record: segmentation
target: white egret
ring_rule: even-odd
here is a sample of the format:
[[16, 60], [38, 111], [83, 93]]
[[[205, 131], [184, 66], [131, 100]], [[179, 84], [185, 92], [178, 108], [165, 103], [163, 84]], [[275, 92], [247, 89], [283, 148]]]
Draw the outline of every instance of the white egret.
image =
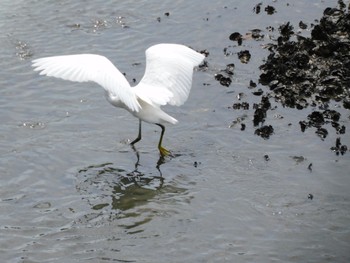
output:
[[41, 58], [33, 60], [33, 66], [35, 71], [39, 71], [41, 75], [45, 75], [72, 81], [83, 82], [92, 81], [102, 86], [105, 91], [106, 99], [114, 106], [123, 108], [139, 119], [139, 132], [137, 138], [131, 142], [131, 146], [141, 140], [141, 125], [142, 121], [155, 124], [161, 127], [161, 133], [158, 146], [161, 156], [170, 155], [169, 151], [162, 147], [162, 141], [165, 130], [165, 123], [177, 124], [177, 120], [163, 111], [160, 107], [167, 104], [171, 105], [180, 106], [187, 100], [192, 84], [193, 69], [203, 61], [205, 56], [183, 45], [175, 44], [158, 44], [150, 47], [146, 51], [146, 67], [144, 75], [138, 85], [131, 87], [122, 73], [104, 56], [92, 54], [84, 54], [57, 56]]

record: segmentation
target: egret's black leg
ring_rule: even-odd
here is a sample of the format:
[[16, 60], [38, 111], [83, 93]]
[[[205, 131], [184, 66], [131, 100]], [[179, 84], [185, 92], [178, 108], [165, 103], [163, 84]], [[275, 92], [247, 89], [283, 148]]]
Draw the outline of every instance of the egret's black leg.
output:
[[139, 120], [139, 132], [137, 138], [130, 143], [132, 145], [133, 145], [141, 140], [141, 122], [142, 122], [140, 118]]
[[166, 149], [162, 147], [162, 141], [165, 130], [165, 127], [161, 124], [157, 123], [155, 124], [162, 128], [161, 134], [158, 145], [158, 147], [160, 154], [162, 157], [170, 155], [170, 151], [169, 151]]

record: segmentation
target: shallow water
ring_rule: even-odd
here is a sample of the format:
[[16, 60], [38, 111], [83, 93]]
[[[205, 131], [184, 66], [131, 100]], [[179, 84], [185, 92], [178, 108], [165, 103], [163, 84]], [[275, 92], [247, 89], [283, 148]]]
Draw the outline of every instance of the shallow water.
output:
[[[274, 126], [274, 133], [267, 141], [256, 135], [251, 118], [253, 110], [234, 111], [230, 108], [239, 94], [252, 104], [261, 101], [247, 89], [250, 80], [258, 82], [260, 72], [258, 67], [268, 53], [262, 46], [271, 40], [245, 41], [241, 48], [228, 38], [235, 31], [245, 33], [257, 27], [273, 37], [276, 32], [267, 32], [266, 27], [279, 25], [290, 20], [296, 27], [301, 20], [309, 25], [320, 18], [325, 7], [336, 5], [336, 1], [291, 1], [263, 2], [262, 6], [273, 5], [278, 12], [268, 16], [263, 8], [259, 16], [252, 11], [256, 3], [243, 1], [137, 1], [64, 1], [4, 0], [0, 10], [1, 44], [0, 101], [0, 256], [1, 262], [268, 262], [347, 262], [349, 258], [350, 227], [349, 154], [337, 155], [330, 150], [338, 136], [330, 126], [328, 138], [321, 140], [311, 128], [302, 133], [298, 123], [311, 112], [311, 108], [300, 111], [283, 107], [276, 102], [270, 102], [277, 107], [265, 122]], [[177, 126], [167, 126], [164, 143], [177, 157], [159, 163], [156, 146], [160, 131], [157, 126], [145, 124], [143, 128], [143, 140], [136, 144], [140, 159], [126, 142], [136, 136], [138, 123], [128, 112], [111, 107], [105, 100], [102, 89], [93, 84], [79, 84], [38, 76], [30, 66], [31, 59], [52, 55], [90, 52], [106, 55], [124, 72], [131, 83], [141, 79], [144, 68], [144, 49], [159, 42], [174, 42], [188, 45], [198, 50], [208, 49], [209, 70], [195, 72], [193, 88], [189, 100], [180, 108], [167, 108], [167, 112], [179, 120]], [[235, 64], [233, 82], [229, 88], [223, 87], [214, 78], [214, 74], [231, 62]], [[242, 49], [248, 49], [253, 56], [247, 64], [240, 63], [235, 53]], [[342, 124], [349, 130], [349, 111], [338, 109], [344, 118]], [[348, 133], [340, 137], [343, 144], [350, 146]], [[239, 124], [232, 124], [236, 120], [245, 122], [246, 130], [241, 132]], [[226, 46], [234, 55], [225, 56], [223, 50]]]

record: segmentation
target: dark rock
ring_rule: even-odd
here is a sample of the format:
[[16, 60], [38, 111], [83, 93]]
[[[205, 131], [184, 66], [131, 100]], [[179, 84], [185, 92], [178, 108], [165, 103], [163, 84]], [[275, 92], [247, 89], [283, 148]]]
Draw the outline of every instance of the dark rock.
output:
[[241, 103], [234, 103], [232, 107], [234, 110], [242, 109], [245, 110], [249, 110], [249, 103], [247, 102], [243, 102]]
[[229, 87], [232, 81], [230, 77], [225, 76], [222, 74], [215, 74], [215, 79], [220, 82], [221, 85], [224, 86]]
[[342, 145], [341, 142], [340, 138], [339, 136], [336, 140], [335, 146], [331, 147], [331, 150], [335, 152], [337, 156], [338, 154], [339, 156], [339, 152], [342, 156], [343, 155], [347, 152], [348, 149], [346, 145]]
[[242, 43], [242, 36], [239, 32], [235, 32], [233, 33], [229, 36], [229, 39], [232, 41], [236, 41]]
[[264, 39], [264, 34], [260, 33], [263, 32], [259, 29], [255, 29], [251, 30], [251, 36], [253, 39], [258, 41]]
[[[325, 9], [324, 14], [319, 23], [313, 27], [310, 39], [302, 36], [297, 36], [297, 41], [290, 40], [290, 36], [294, 35], [293, 27], [289, 22], [282, 25], [279, 28], [280, 35], [277, 40], [277, 44], [271, 44], [269, 48], [270, 53], [267, 58], [266, 63], [259, 68], [262, 70], [259, 81], [263, 85], [268, 86], [273, 93], [269, 94], [284, 106], [300, 109], [304, 109], [310, 105], [321, 108], [326, 109], [330, 101], [342, 102], [342, 106], [347, 109], [350, 109], [350, 43], [349, 39], [350, 33], [350, 17], [349, 10], [344, 9], [344, 1], [338, 1], [340, 8], [329, 8]], [[329, 121], [336, 122], [340, 121], [341, 116], [335, 112], [326, 111], [321, 117], [319, 113], [310, 114], [308, 122], [300, 121], [302, 131], [311, 126], [318, 127]], [[304, 29], [306, 25], [300, 20], [299, 26]], [[337, 130], [342, 131], [339, 125], [333, 125]]]
[[220, 71], [220, 73], [215, 74], [215, 79], [220, 82], [220, 84], [224, 86], [229, 87], [232, 81], [231, 77], [233, 76], [234, 72], [235, 65], [232, 63], [230, 64], [228, 64], [225, 69]]
[[346, 109], [350, 109], [350, 100], [344, 100], [343, 103], [343, 107]]
[[247, 110], [249, 110], [249, 103], [247, 102], [242, 102], [242, 109]]
[[339, 8], [343, 10], [344, 8], [345, 10], [346, 6], [344, 2], [342, 1], [344, 0], [338, 0]]
[[301, 131], [304, 132], [308, 126], [306, 122], [305, 121], [301, 121], [299, 122], [301, 129]]
[[[306, 37], [296, 34], [290, 21], [279, 26], [279, 35], [274, 42], [265, 46], [269, 52], [264, 64], [260, 66], [261, 71], [259, 82], [270, 90], [261, 89], [254, 89], [258, 86], [251, 80], [248, 87], [255, 96], [262, 96], [261, 102], [253, 104], [254, 113], [253, 126], [262, 126], [254, 132], [265, 139], [273, 133], [273, 126], [264, 125], [266, 117], [271, 109], [270, 98], [286, 107], [302, 110], [310, 106], [315, 109], [304, 120], [300, 120], [299, 124], [302, 132], [309, 128], [313, 130], [322, 140], [334, 134], [329, 131], [330, 124], [338, 134], [345, 134], [346, 130], [345, 126], [340, 124], [344, 121], [344, 117], [337, 110], [333, 102], [339, 107], [350, 109], [350, 16], [349, 12], [350, 4], [347, 9], [343, 0], [338, 1], [339, 8], [326, 8], [321, 19], [310, 25], [311, 31], [311, 37]], [[234, 67], [228, 67], [220, 72], [215, 77], [223, 85], [230, 86]], [[248, 63], [251, 57], [248, 49], [237, 53], [238, 57], [242, 63]], [[332, 149], [337, 154], [345, 154], [348, 146], [340, 144], [340, 138]], [[224, 49], [225, 56], [236, 54], [235, 46], [230, 46]], [[258, 40], [264, 37], [259, 30], [252, 30], [252, 38]], [[235, 41], [244, 38], [240, 33], [236, 32], [230, 35], [230, 40]], [[254, 11], [257, 15], [261, 12], [262, 2], [255, 5]], [[306, 30], [309, 26], [301, 20], [298, 25], [300, 29]], [[264, 9], [271, 14], [275, 12], [275, 7], [268, 6]], [[232, 107], [237, 109], [249, 109], [249, 105], [245, 108], [241, 103]], [[274, 27], [268, 27], [268, 31], [273, 31]]]
[[249, 51], [247, 50], [242, 51], [238, 52], [238, 57], [242, 63], [246, 63], [244, 64], [248, 63], [251, 57], [251, 55]]
[[304, 22], [300, 21], [299, 23], [299, 27], [304, 30], [307, 29], [307, 26]]
[[345, 154], [347, 150], [347, 146], [346, 145], [342, 145], [340, 148], [340, 152], [343, 156]]
[[259, 14], [261, 10], [261, 7], [262, 3], [260, 3], [256, 5], [253, 9], [257, 15], [258, 14]]
[[234, 74], [234, 70], [235, 66], [232, 62], [231, 64], [226, 65], [226, 69], [225, 70], [227, 74], [232, 75]]
[[256, 96], [261, 96], [263, 94], [263, 90], [262, 89], [258, 89], [258, 90], [251, 93]]
[[242, 108], [241, 107], [241, 103], [234, 103], [232, 107], [234, 110]]
[[318, 127], [324, 124], [324, 118], [322, 113], [318, 111], [316, 111], [312, 112], [312, 113], [308, 115], [308, 120], [309, 118], [310, 124], [311, 126]]
[[308, 171], [309, 169], [311, 173], [312, 169], [312, 163], [310, 163], [308, 167]]
[[272, 135], [274, 131], [273, 127], [270, 124], [269, 126], [265, 125], [266, 126], [262, 126], [262, 127], [255, 130], [255, 134], [260, 136], [265, 139], [269, 139], [270, 135]]
[[316, 134], [322, 139], [326, 138], [328, 134], [328, 131], [324, 128], [319, 128], [316, 130]]
[[261, 108], [257, 108], [254, 113], [254, 117], [253, 122], [254, 126], [258, 126], [260, 122], [261, 123], [264, 123], [266, 116], [266, 110]]
[[272, 6], [267, 5], [269, 6], [265, 7], [265, 11], [266, 11], [268, 15], [271, 15], [275, 13], [276, 11], [274, 7]]
[[325, 119], [330, 119], [335, 122], [338, 122], [340, 118], [341, 114], [338, 112], [334, 110], [330, 110], [329, 109], [325, 110], [322, 114]]
[[263, 107], [266, 111], [267, 110], [271, 108], [271, 104], [268, 97], [267, 96], [263, 96], [261, 100], [261, 104], [260, 102], [262, 109]]
[[204, 57], [208, 57], [210, 53], [209, 52], [207, 49], [203, 50], [202, 50], [198, 52], [204, 55], [206, 56]]
[[257, 84], [251, 80], [250, 79], [249, 88], [253, 88], [257, 87]]
[[281, 41], [282, 40], [285, 41], [289, 40], [290, 36], [294, 34], [293, 27], [288, 21], [286, 24], [284, 24], [279, 27], [279, 31], [282, 37]]

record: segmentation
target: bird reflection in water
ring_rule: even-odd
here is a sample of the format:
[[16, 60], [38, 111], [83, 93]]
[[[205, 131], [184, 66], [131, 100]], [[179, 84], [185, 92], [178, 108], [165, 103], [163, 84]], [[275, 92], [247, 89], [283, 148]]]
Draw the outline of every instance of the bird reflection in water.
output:
[[[156, 167], [159, 172], [160, 176], [159, 179], [162, 180], [163, 180], [162, 173], [160, 169], [160, 166], [166, 162], [166, 158], [170, 158], [180, 156], [175, 154], [174, 154], [166, 156], [160, 155], [159, 159], [158, 159]], [[133, 144], [131, 145], [130, 145], [132, 149], [135, 153], [137, 158], [137, 160], [135, 164], [135, 169], [132, 173], [132, 174], [134, 173], [139, 174], [138, 167], [140, 163], [140, 156], [139, 152]]]
[[92, 165], [80, 170], [77, 175], [78, 181], [76, 187], [77, 191], [82, 195], [84, 200], [87, 201], [93, 211], [85, 217], [88, 223], [94, 222], [94, 224], [102, 224], [116, 220], [118, 220], [123, 227], [130, 228], [135, 227], [150, 221], [157, 212], [163, 213], [165, 211], [157, 211], [158, 203], [161, 198], [154, 198], [157, 196], [164, 196], [165, 200], [171, 195], [177, 195], [180, 193], [185, 193], [186, 189], [177, 187], [170, 184], [165, 184], [160, 167], [168, 160], [161, 157], [157, 163], [156, 168], [149, 171], [141, 171], [140, 159], [140, 155], [136, 149], [134, 149], [137, 159], [134, 170], [130, 172], [117, 167], [112, 163], [105, 163], [96, 165]]

